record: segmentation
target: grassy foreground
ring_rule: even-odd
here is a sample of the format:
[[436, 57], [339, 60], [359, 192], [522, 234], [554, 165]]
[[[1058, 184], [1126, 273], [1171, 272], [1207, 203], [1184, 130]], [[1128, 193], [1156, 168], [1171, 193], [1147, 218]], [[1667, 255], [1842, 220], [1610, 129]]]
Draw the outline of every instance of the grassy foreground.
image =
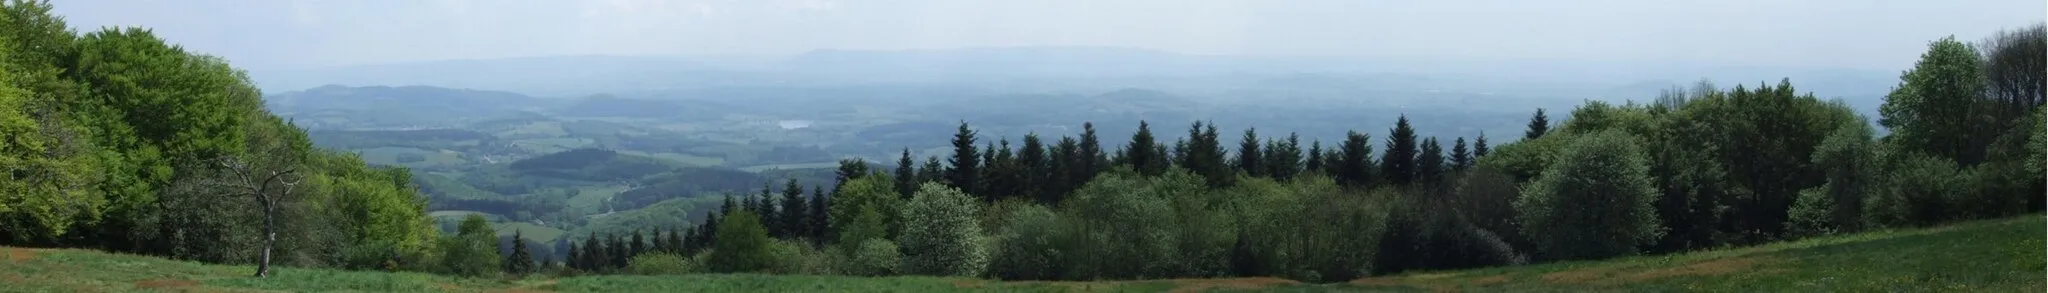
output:
[[1838, 292], [2043, 292], [2048, 265], [2048, 243], [2044, 243], [2044, 217], [2034, 216], [1964, 223], [1927, 229], [1865, 233], [1759, 246], [1684, 254], [1458, 271], [1418, 273], [1362, 279], [1347, 283], [1312, 285], [1270, 278], [1196, 279], [1112, 282], [1006, 282], [959, 278], [913, 277], [868, 278], [820, 276], [712, 275], [668, 276], [604, 276], [561, 278], [496, 279], [458, 278], [416, 273], [361, 272], [284, 268], [271, 279], [248, 278], [254, 267], [217, 265], [72, 249], [0, 248], [0, 292], [294, 292], [317, 291], [390, 292], [940, 292], [969, 291], [1036, 292], [1184, 292], [1262, 290], [1296, 292], [1600, 292], [1605, 291]]

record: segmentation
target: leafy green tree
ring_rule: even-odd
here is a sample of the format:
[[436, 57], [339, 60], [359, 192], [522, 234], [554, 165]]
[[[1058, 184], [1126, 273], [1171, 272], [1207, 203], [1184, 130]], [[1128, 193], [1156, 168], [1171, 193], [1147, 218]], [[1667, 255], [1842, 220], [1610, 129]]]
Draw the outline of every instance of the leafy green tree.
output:
[[998, 247], [994, 250], [989, 267], [989, 275], [1006, 280], [1044, 280], [1058, 277], [1061, 269], [1068, 260], [1064, 259], [1057, 238], [1061, 228], [1058, 216], [1050, 209], [1037, 205], [1028, 205], [1008, 215], [1003, 229], [998, 235]]
[[1901, 76], [1901, 84], [1888, 95], [1878, 111], [1881, 115], [1880, 124], [1892, 130], [1892, 136], [1886, 139], [1906, 150], [1922, 152], [1955, 161], [1962, 166], [1972, 166], [1982, 161], [1985, 147], [1995, 134], [1977, 129], [1992, 124], [1984, 118], [1977, 102], [1987, 91], [1982, 60], [1972, 46], [1958, 41], [1951, 36], [1932, 42], [1915, 66]]
[[896, 208], [901, 206], [904, 199], [896, 196], [891, 185], [892, 180], [885, 175], [874, 174], [850, 182], [839, 191], [839, 195], [834, 198], [828, 212], [829, 222], [834, 223], [832, 234], [840, 236], [840, 243], [858, 243], [858, 239], [846, 239], [847, 229], [858, 221], [857, 215], [865, 208], [871, 208], [881, 213], [879, 220], [885, 227], [886, 235], [893, 235], [900, 218]]
[[1652, 204], [1655, 200], [1655, 190], [1646, 174], [1648, 166], [1634, 137], [1616, 130], [1608, 130], [1576, 138], [1560, 155], [1558, 163], [1552, 165], [1528, 188], [1530, 192], [1514, 202], [1525, 234], [1530, 236], [1547, 259], [1562, 260], [1592, 259], [1637, 254], [1636, 246], [1657, 240], [1659, 223]]
[[461, 222], [456, 236], [444, 238], [440, 243], [442, 252], [442, 266], [447, 273], [468, 276], [480, 276], [499, 271], [500, 265], [496, 238], [486, 219], [479, 215], [472, 214], [465, 217]]
[[900, 247], [896, 244], [886, 239], [868, 239], [858, 243], [850, 258], [851, 268], [847, 270], [849, 274], [861, 276], [879, 276], [892, 275], [899, 271], [903, 258]]
[[1983, 51], [1985, 76], [1989, 93], [1987, 97], [1995, 119], [2002, 122], [2019, 120], [2048, 101], [2048, 67], [2048, 40], [2048, 24], [2037, 23], [2026, 27], [1997, 32], [1987, 39], [1977, 48]]
[[976, 219], [980, 206], [968, 195], [956, 189], [934, 184], [925, 184], [920, 190], [899, 213], [904, 216], [903, 231], [900, 239], [901, 247], [906, 253], [903, 264], [904, 272], [911, 274], [951, 276], [978, 276], [988, 264], [988, 249], [982, 238], [986, 237]]
[[1417, 179], [1417, 169], [1418, 141], [1414, 131], [1404, 114], [1398, 119], [1395, 127], [1390, 130], [1390, 135], [1386, 140], [1386, 151], [1381, 157], [1379, 173], [1390, 184], [1405, 187]]
[[1886, 149], [1880, 151], [1881, 164], [1886, 171], [1865, 204], [1865, 223], [1880, 228], [1896, 228], [1928, 226], [1959, 217], [1954, 214], [1955, 196], [1966, 192], [1961, 179], [1970, 176], [1947, 158], [1906, 150]]
[[1525, 132], [1524, 140], [1533, 140], [1541, 137], [1549, 131], [1549, 124], [1547, 116], [1545, 113], [1544, 109], [1539, 108], [1532, 117]]
[[948, 184], [971, 194], [979, 194], [981, 185], [981, 157], [975, 145], [977, 131], [970, 129], [966, 123], [962, 122], [953, 138], [954, 153], [949, 162], [951, 167], [946, 173], [946, 179]]
[[772, 241], [761, 221], [760, 217], [750, 212], [740, 212], [727, 217], [718, 229], [714, 247], [709, 256], [707, 266], [713, 272], [727, 273], [758, 272], [767, 269], [774, 264], [775, 260], [768, 247]]

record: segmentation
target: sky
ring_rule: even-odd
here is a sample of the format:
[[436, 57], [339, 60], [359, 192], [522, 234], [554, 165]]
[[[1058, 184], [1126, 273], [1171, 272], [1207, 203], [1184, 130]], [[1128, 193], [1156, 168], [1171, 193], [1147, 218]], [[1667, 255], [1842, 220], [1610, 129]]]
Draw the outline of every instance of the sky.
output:
[[524, 0], [54, 0], [55, 10], [83, 32], [109, 26], [144, 26], [184, 48], [224, 57], [244, 69], [275, 70], [454, 59], [479, 59], [561, 55], [791, 55], [819, 49], [890, 50], [1030, 46], [1111, 46], [1207, 55], [1454, 56], [1764, 66], [1904, 70], [1935, 39], [1951, 35], [1973, 42], [1998, 30], [2043, 22], [2048, 8], [2041, 0], [1813, 0], [1807, 1], [1731, 0], [1697, 1], [1651, 0], [1520, 1], [1516, 0], [1349, 1], [1345, 0], [620, 0], [557, 1]]

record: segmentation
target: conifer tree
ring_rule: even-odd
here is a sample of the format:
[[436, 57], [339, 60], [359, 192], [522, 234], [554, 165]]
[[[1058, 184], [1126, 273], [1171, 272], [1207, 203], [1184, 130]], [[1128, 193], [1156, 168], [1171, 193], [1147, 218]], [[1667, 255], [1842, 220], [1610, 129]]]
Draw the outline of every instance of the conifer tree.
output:
[[1203, 176], [1209, 187], [1218, 188], [1230, 186], [1236, 177], [1232, 168], [1228, 165], [1213, 123], [1196, 122], [1191, 125], [1188, 137], [1185, 141], [1184, 147], [1178, 147], [1174, 161], [1180, 166]]
[[1460, 136], [1454, 142], [1450, 155], [1450, 166], [1451, 170], [1461, 172], [1470, 168], [1473, 162], [1473, 158], [1469, 152], [1466, 140]]
[[627, 240], [628, 251], [625, 257], [629, 258], [636, 256], [647, 251], [647, 248], [644, 236], [640, 230], [635, 229], [632, 234]]
[[626, 267], [628, 261], [632, 255], [624, 235], [611, 235], [610, 242], [607, 246], [611, 250], [606, 254], [609, 257], [607, 267], [614, 269], [621, 269]]
[[1546, 134], [1549, 129], [1547, 116], [1543, 108], [1538, 108], [1528, 124], [1525, 134], [1524, 140], [1534, 140]]
[[898, 165], [895, 171], [895, 176], [894, 181], [896, 189], [901, 197], [908, 197], [914, 194], [920, 181], [916, 170], [916, 166], [914, 161], [908, 148], [904, 148], [898, 161]]
[[1267, 165], [1267, 175], [1279, 181], [1289, 181], [1301, 172], [1302, 153], [1298, 143], [1299, 135], [1291, 132], [1286, 140], [1271, 140], [1265, 149], [1266, 153], [1263, 164]]
[[567, 258], [563, 261], [563, 265], [566, 267], [577, 270], [588, 270], [583, 265], [581, 248], [577, 247], [572, 240], [567, 247]]
[[515, 229], [515, 234], [512, 240], [513, 244], [511, 253], [503, 263], [505, 267], [505, 271], [510, 274], [519, 275], [529, 273], [533, 271], [534, 260], [526, 245], [521, 231]]
[[1000, 139], [993, 149], [993, 154], [986, 164], [984, 179], [988, 188], [984, 191], [989, 194], [983, 197], [991, 202], [1009, 197], [1022, 195], [1023, 183], [1022, 166], [1016, 160], [1016, 156], [1011, 147], [1007, 138]]
[[[821, 188], [814, 186], [810, 200], [810, 202], [807, 206], [810, 210], [807, 215], [808, 224], [809, 228], [805, 236], [812, 238], [814, 243], [821, 244], [825, 243], [830, 238], [828, 212], [830, 203], [826, 193]], [[881, 176], [878, 172], [874, 176]]]
[[1303, 170], [1307, 173], [1323, 172], [1325, 168], [1324, 163], [1325, 162], [1324, 153], [1319, 140], [1313, 140], [1307, 152], [1307, 157], [1303, 163]]
[[1478, 159], [1486, 156], [1491, 151], [1483, 131], [1476, 139], [1474, 144], [1472, 156], [1473, 163], [1476, 165]]
[[921, 166], [918, 176], [920, 182], [934, 182], [947, 183], [946, 175], [948, 171], [944, 166], [941, 160], [937, 156], [927, 158]]
[[1141, 174], [1148, 176], [1152, 176], [1160, 174], [1166, 170], [1166, 166], [1157, 166], [1160, 158], [1165, 155], [1154, 146], [1160, 146], [1149, 129], [1149, 123], [1141, 120], [1137, 131], [1118, 157], [1124, 164], [1128, 164]]
[[[1078, 144], [1077, 154], [1078, 158], [1076, 168], [1078, 176], [1071, 177], [1079, 182], [1085, 182], [1093, 178], [1108, 167], [1107, 152], [1102, 147], [1092, 122], [1083, 122], [1083, 133]], [[1069, 184], [1077, 189], [1081, 184]], [[1144, 121], [1140, 121], [1142, 130]]]
[[1020, 186], [1018, 195], [1034, 200], [1042, 198], [1047, 189], [1046, 185], [1052, 176], [1045, 147], [1036, 133], [1027, 133], [1023, 139], [1023, 145], [1016, 155], [1015, 163], [1018, 167], [1017, 174], [1020, 180], [1016, 183]]
[[1362, 188], [1369, 186], [1374, 180], [1371, 156], [1372, 148], [1369, 143], [1370, 135], [1351, 130], [1338, 150], [1333, 151], [1333, 155], [1326, 155], [1326, 159], [1335, 158], [1332, 162], [1326, 162], [1339, 183], [1347, 187]]
[[869, 174], [868, 165], [865, 159], [857, 158], [847, 158], [839, 161], [839, 166], [835, 173], [835, 188], [849, 181]]
[[954, 153], [949, 162], [951, 167], [946, 174], [947, 184], [970, 194], [982, 194], [980, 178], [981, 174], [981, 156], [975, 145], [977, 132], [972, 130], [964, 120], [958, 128], [952, 142]]
[[1052, 148], [1048, 171], [1047, 189], [1035, 199], [1040, 203], [1048, 206], [1056, 206], [1064, 199], [1065, 195], [1080, 186], [1077, 182], [1085, 182], [1084, 174], [1082, 169], [1085, 164], [1078, 142], [1073, 137], [1062, 137], [1060, 141]]
[[670, 250], [668, 240], [663, 234], [662, 229], [654, 228], [650, 229], [651, 234], [648, 238], [649, 241], [648, 250], [642, 252], [664, 252]]
[[599, 236], [594, 233], [586, 236], [585, 242], [582, 247], [583, 251], [580, 257], [580, 261], [579, 265], [581, 269], [593, 272], [599, 272], [604, 270], [604, 265], [609, 263], [608, 249], [606, 249], [603, 242], [599, 240]]
[[1386, 151], [1381, 157], [1380, 174], [1391, 184], [1404, 186], [1415, 180], [1417, 169], [1415, 159], [1418, 152], [1416, 135], [1408, 120], [1403, 114], [1397, 121], [1396, 127], [1390, 130], [1390, 135], [1386, 140]]
[[1267, 177], [1270, 170], [1263, 163], [1265, 154], [1261, 148], [1261, 142], [1258, 137], [1254, 128], [1248, 128], [1244, 133], [1239, 146], [1237, 158], [1235, 164], [1238, 170], [1252, 177]]
[[781, 217], [779, 226], [783, 229], [779, 237], [790, 238], [806, 237], [805, 233], [811, 225], [806, 214], [811, 210], [807, 205], [808, 201], [804, 197], [804, 190], [797, 184], [796, 179], [786, 179], [786, 183], [782, 193], [781, 208], [777, 215]]
[[1416, 180], [1423, 186], [1436, 186], [1444, 181], [1446, 167], [1441, 145], [1435, 137], [1430, 137], [1423, 140], [1420, 148], [1420, 152], [1416, 154], [1415, 160]]
[[771, 237], [782, 234], [783, 222], [780, 217], [780, 213], [777, 211], [778, 207], [774, 201], [774, 196], [768, 183], [764, 182], [761, 190], [755, 195], [754, 208], [750, 212], [757, 214]]

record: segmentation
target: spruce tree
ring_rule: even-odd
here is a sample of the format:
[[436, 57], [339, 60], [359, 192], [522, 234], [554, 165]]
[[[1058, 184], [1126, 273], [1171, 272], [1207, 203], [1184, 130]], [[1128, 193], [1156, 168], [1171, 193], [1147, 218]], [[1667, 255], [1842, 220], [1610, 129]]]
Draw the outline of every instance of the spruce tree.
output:
[[1369, 143], [1370, 135], [1352, 131], [1347, 133], [1347, 137], [1338, 150], [1334, 150], [1334, 156], [1326, 156], [1326, 158], [1335, 157], [1334, 162], [1325, 162], [1332, 169], [1331, 173], [1337, 178], [1339, 183], [1347, 187], [1362, 188], [1369, 186], [1373, 181], [1372, 162], [1371, 158], [1372, 148]]
[[1305, 173], [1318, 173], [1324, 171], [1324, 151], [1320, 145], [1320, 140], [1313, 140], [1307, 152], [1307, 157], [1303, 163], [1303, 169]]
[[650, 244], [647, 251], [642, 252], [664, 252], [670, 250], [669, 244], [666, 237], [664, 237], [662, 229], [655, 228], [651, 229], [650, 228], [651, 234], [648, 238]]
[[1430, 137], [1423, 140], [1419, 151], [1416, 155], [1414, 160], [1416, 173], [1415, 178], [1423, 186], [1436, 186], [1444, 181], [1446, 167], [1441, 145], [1435, 137]]
[[731, 194], [726, 194], [722, 203], [718, 211], [717, 210], [717, 215], [729, 215], [733, 212], [738, 208], [734, 198]]
[[1267, 177], [1270, 170], [1263, 164], [1265, 153], [1262, 152], [1261, 143], [1256, 133], [1255, 128], [1249, 128], [1245, 131], [1241, 140], [1235, 165], [1239, 170], [1252, 177]]
[[[1092, 123], [1084, 123], [1083, 132], [1076, 150], [1078, 157], [1077, 171], [1078, 176], [1073, 177], [1076, 181], [1084, 183], [1093, 178], [1108, 167], [1107, 152], [1102, 147]], [[1076, 188], [1082, 184], [1071, 184]], [[1144, 121], [1140, 121], [1142, 130]]]
[[982, 158], [975, 145], [977, 132], [973, 130], [963, 121], [959, 126], [952, 142], [954, 153], [949, 162], [951, 167], [946, 174], [947, 184], [970, 194], [981, 194], [980, 170]]
[[1473, 159], [1469, 152], [1465, 138], [1459, 137], [1454, 142], [1450, 155], [1450, 170], [1462, 172], [1472, 167]]
[[1234, 183], [1235, 171], [1228, 165], [1213, 123], [1196, 122], [1191, 125], [1184, 147], [1176, 148], [1182, 151], [1176, 151], [1175, 161], [1180, 166], [1203, 176], [1209, 187], [1214, 188], [1228, 187]]
[[627, 242], [628, 252], [625, 257], [629, 258], [636, 256], [647, 251], [647, 248], [645, 240], [640, 230], [635, 229]]
[[782, 228], [780, 238], [792, 238], [807, 237], [806, 233], [811, 225], [806, 214], [811, 210], [807, 205], [808, 201], [804, 197], [804, 189], [797, 185], [796, 179], [787, 179], [782, 193], [781, 210], [777, 214], [782, 222], [778, 226]]
[[1027, 133], [1023, 138], [1023, 145], [1016, 155], [1017, 174], [1020, 180], [1016, 183], [1020, 186], [1018, 196], [1022, 196], [1032, 200], [1043, 198], [1050, 176], [1050, 165], [1043, 143], [1035, 133]]
[[587, 271], [596, 272], [604, 271], [604, 264], [608, 263], [609, 256], [607, 256], [609, 250], [604, 247], [604, 243], [599, 240], [599, 236], [594, 233], [586, 236], [585, 242], [582, 247], [583, 251], [580, 257], [580, 268]]
[[774, 196], [768, 183], [764, 182], [761, 190], [755, 195], [754, 208], [749, 211], [756, 214], [762, 219], [762, 223], [772, 238], [782, 234], [782, 221], [778, 212], [778, 207], [774, 201]]
[[989, 194], [983, 197], [992, 202], [1004, 198], [1021, 195], [1023, 176], [1020, 164], [1016, 162], [1015, 154], [1012, 150], [1007, 138], [999, 139], [990, 160], [984, 162], [989, 166], [985, 169], [986, 193]]
[[898, 161], [898, 165], [895, 171], [895, 176], [894, 181], [896, 189], [901, 197], [909, 197], [915, 192], [919, 183], [919, 177], [916, 171], [916, 166], [914, 161], [908, 148], [904, 148]]
[[582, 266], [581, 248], [577, 247], [573, 242], [567, 246], [567, 258], [563, 261], [563, 265], [569, 268], [577, 270], [588, 270]]
[[938, 157], [934, 156], [926, 158], [925, 162], [921, 166], [918, 176], [920, 182], [936, 182], [947, 183], [946, 175], [948, 171]]
[[1302, 155], [1298, 143], [1299, 135], [1291, 132], [1286, 140], [1271, 140], [1265, 148], [1265, 157], [1262, 164], [1266, 165], [1267, 175], [1279, 181], [1289, 181], [1301, 172], [1301, 165]]
[[608, 246], [610, 249], [607, 254], [608, 258], [608, 268], [621, 269], [625, 268], [629, 260], [632, 255], [630, 249], [631, 249], [625, 241], [626, 237], [622, 235], [611, 235], [610, 243]]
[[1082, 173], [1083, 159], [1079, 152], [1080, 148], [1077, 141], [1071, 137], [1062, 137], [1060, 141], [1052, 147], [1051, 158], [1049, 164], [1047, 188], [1035, 199], [1041, 204], [1048, 206], [1056, 206], [1063, 200], [1066, 195], [1079, 186], [1076, 182], [1081, 182], [1087, 180]]
[[[813, 186], [810, 202], [807, 206], [810, 210], [807, 215], [808, 224], [807, 235], [815, 244], [824, 244], [830, 238], [828, 212], [830, 203], [826, 193], [821, 188]], [[880, 176], [878, 172], [875, 176]]]
[[1528, 124], [1525, 134], [1524, 140], [1534, 140], [1544, 135], [1548, 132], [1549, 128], [1547, 116], [1543, 108], [1538, 108]]
[[1380, 175], [1386, 179], [1389, 184], [1404, 186], [1415, 180], [1417, 169], [1415, 159], [1418, 152], [1416, 135], [1408, 120], [1403, 114], [1397, 121], [1396, 127], [1390, 130], [1390, 135], [1386, 140], [1386, 152], [1381, 156]]
[[1152, 176], [1160, 174], [1166, 170], [1165, 166], [1156, 166], [1158, 161], [1163, 161], [1156, 158], [1164, 156], [1163, 152], [1158, 151], [1155, 146], [1159, 145], [1149, 129], [1149, 123], [1141, 120], [1137, 131], [1118, 157], [1123, 161], [1122, 163], [1131, 165], [1133, 169], [1146, 176]]
[[532, 272], [533, 270], [534, 259], [527, 247], [521, 231], [515, 229], [515, 236], [512, 238], [513, 244], [511, 253], [504, 262], [505, 272], [509, 274], [520, 275]]
[[864, 159], [858, 158], [847, 158], [839, 161], [839, 166], [835, 173], [835, 188], [849, 181], [864, 176], [868, 174], [868, 164]]

